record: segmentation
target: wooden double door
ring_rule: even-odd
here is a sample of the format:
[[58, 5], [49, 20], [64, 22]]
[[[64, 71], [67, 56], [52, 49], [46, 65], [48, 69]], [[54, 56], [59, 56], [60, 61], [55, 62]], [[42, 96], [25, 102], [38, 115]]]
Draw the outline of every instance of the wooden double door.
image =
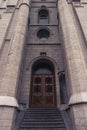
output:
[[30, 103], [30, 107], [56, 107], [56, 99], [55, 86], [55, 82], [54, 75], [48, 74], [43, 74], [39, 75], [41, 74], [35, 74], [37, 75], [32, 75], [31, 91], [31, 96], [30, 100], [31, 99]]

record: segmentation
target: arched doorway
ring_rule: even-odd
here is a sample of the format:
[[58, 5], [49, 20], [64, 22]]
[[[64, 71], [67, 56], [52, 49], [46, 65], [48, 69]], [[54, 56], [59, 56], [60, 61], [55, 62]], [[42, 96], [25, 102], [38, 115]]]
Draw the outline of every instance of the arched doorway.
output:
[[44, 59], [40, 60], [39, 60], [33, 64], [32, 69], [31, 84], [30, 103], [30, 107], [56, 107], [56, 97], [55, 82], [55, 77], [54, 66], [52, 62], [48, 60]]

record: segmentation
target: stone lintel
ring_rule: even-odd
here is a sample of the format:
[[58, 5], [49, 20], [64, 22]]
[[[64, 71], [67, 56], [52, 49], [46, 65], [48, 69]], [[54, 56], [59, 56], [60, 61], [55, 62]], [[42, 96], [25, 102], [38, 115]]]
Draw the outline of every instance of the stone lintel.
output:
[[87, 103], [87, 92], [81, 92], [79, 93], [74, 94], [70, 97], [69, 104], [70, 105], [71, 105], [83, 103]]
[[18, 109], [18, 103], [15, 97], [5, 96], [0, 96], [0, 106], [4, 106], [17, 107]]

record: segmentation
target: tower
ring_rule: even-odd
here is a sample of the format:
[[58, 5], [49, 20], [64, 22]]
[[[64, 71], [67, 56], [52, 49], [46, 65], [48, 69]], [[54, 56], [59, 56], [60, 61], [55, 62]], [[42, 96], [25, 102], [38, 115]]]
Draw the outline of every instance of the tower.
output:
[[[49, 2], [43, 1], [44, 2], [36, 1], [32, 1], [31, 5], [29, 21], [30, 22], [29, 27], [27, 44], [25, 46], [25, 50], [24, 65], [24, 69], [25, 71], [23, 73], [22, 86], [21, 92], [20, 101], [23, 102], [31, 107], [33, 106], [36, 107], [53, 107], [57, 106], [56, 97], [56, 85], [58, 90], [59, 86], [55, 81], [55, 77], [57, 76], [58, 70], [58, 62], [61, 63], [61, 69], [63, 65], [62, 64], [62, 59], [60, 55], [61, 54], [61, 50], [59, 37], [58, 32], [58, 26], [56, 2], [54, 1], [47, 1]], [[59, 60], [55, 60], [57, 59], [57, 56]], [[29, 78], [30, 76], [30, 80], [28, 80]], [[59, 95], [57, 95], [58, 97], [59, 99]], [[55, 16], [54, 14], [55, 12]], [[30, 89], [29, 87], [30, 85]]]
[[[85, 12], [87, 11], [87, 0], [30, 0], [1, 0], [0, 3], [0, 116], [0, 130], [12, 130], [16, 129], [17, 119], [21, 120], [20, 113], [28, 108], [58, 108], [63, 114], [63, 118], [67, 122], [71, 119], [73, 130], [87, 130], [87, 68], [87, 34], [87, 16]], [[69, 123], [66, 124], [69, 125]]]

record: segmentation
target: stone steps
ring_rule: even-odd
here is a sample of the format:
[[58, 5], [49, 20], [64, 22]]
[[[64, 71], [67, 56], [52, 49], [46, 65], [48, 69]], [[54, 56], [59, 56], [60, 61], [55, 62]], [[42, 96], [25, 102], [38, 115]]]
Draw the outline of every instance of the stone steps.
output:
[[54, 109], [50, 108], [49, 109], [47, 108], [29, 108], [31, 109], [27, 109], [24, 114], [20, 127], [20, 130], [66, 130], [65, 125], [62, 118], [61, 114], [59, 110], [55, 108], [56, 109], [52, 108]]

